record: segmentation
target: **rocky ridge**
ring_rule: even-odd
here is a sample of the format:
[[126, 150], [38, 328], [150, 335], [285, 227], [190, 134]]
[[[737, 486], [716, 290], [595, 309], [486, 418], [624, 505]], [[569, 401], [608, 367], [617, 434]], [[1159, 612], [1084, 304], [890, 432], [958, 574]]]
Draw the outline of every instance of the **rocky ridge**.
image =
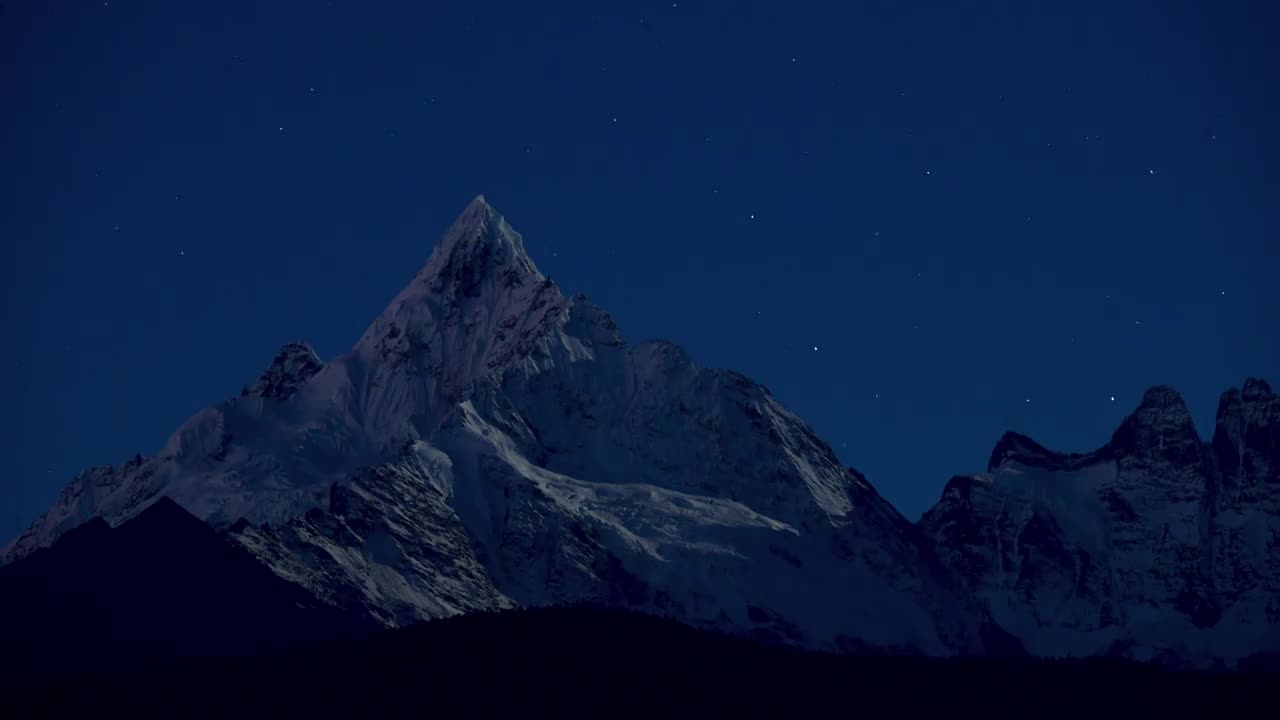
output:
[[1010, 432], [997, 445], [986, 473], [953, 478], [919, 524], [943, 560], [984, 603], [999, 624], [1021, 640], [1032, 653], [1045, 656], [1112, 655], [1202, 666], [1234, 663], [1253, 654], [1280, 650], [1280, 446], [1280, 400], [1263, 380], [1249, 379], [1242, 390], [1231, 389], [1222, 396], [1212, 441], [1201, 442], [1182, 399], [1170, 387], [1153, 387], [1105, 446], [1091, 453], [1075, 455], [1054, 453], [1027, 438]]

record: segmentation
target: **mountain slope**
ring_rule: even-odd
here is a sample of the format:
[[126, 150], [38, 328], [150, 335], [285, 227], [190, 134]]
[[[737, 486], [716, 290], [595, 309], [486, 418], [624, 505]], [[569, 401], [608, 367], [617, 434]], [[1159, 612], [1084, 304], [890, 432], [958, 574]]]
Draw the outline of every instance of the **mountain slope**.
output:
[[1280, 651], [1280, 400], [1263, 381], [1250, 379], [1241, 391], [1231, 390], [1222, 397], [1213, 442], [1203, 444], [1180, 397], [1168, 387], [1154, 387], [1103, 448], [1081, 456], [1053, 453], [1025, 437], [1009, 433], [996, 445], [986, 474], [951, 479], [938, 503], [919, 522], [946, 562], [986, 604], [996, 621], [1038, 655], [1115, 655], [1205, 665], [1223, 661], [1232, 664], [1254, 653]]
[[285, 347], [262, 377], [236, 397], [198, 413], [173, 435], [160, 454], [113, 468], [95, 468], [75, 478], [52, 509], [7, 549], [6, 560], [19, 559], [93, 517], [120, 524], [163, 496], [171, 498], [317, 598], [386, 626], [486, 609], [586, 601], [659, 612], [691, 623], [819, 649], [858, 649], [874, 646], [936, 654], [981, 653], [994, 636], [982, 610], [958, 591], [921, 536], [855, 472], [840, 466], [831, 449], [762, 387], [736, 373], [701, 368], [669, 342], [625, 343], [609, 315], [580, 296], [569, 300], [527, 258], [520, 236], [480, 197], [452, 225], [426, 263], [347, 354], [325, 363], [300, 342]]
[[404, 445], [426, 436], [478, 378], [518, 359], [536, 337], [558, 323], [566, 300], [525, 255], [520, 236], [479, 196], [451, 226], [426, 264], [364, 334], [352, 351], [326, 364], [304, 343], [287, 344], [260, 378], [238, 396], [200, 411], [177, 430], [158, 454], [116, 467], [94, 467], [75, 477], [48, 512], [5, 550], [4, 558], [10, 561], [51, 543], [59, 534], [98, 515], [114, 523], [132, 516], [159, 497], [171, 497], [198, 516], [222, 528], [243, 518], [255, 523], [284, 521], [327, 503], [330, 486], [358, 468], [394, 457]]

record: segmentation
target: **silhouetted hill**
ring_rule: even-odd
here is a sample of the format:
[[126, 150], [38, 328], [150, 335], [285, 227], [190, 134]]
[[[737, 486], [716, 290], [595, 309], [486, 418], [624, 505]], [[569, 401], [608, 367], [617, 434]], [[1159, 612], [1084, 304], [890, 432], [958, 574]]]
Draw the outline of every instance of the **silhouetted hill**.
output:
[[369, 717], [380, 714], [489, 716], [497, 712], [583, 716], [779, 714], [899, 715], [925, 711], [984, 717], [1035, 717], [1088, 714], [1090, 718], [1131, 715], [1229, 717], [1235, 710], [1265, 706], [1277, 676], [1258, 673], [1184, 673], [1119, 661], [1052, 661], [1017, 659], [932, 660], [916, 657], [835, 656], [762, 645], [648, 616], [581, 606], [484, 613], [431, 622], [310, 653], [256, 659], [198, 662], [78, 678], [33, 694], [9, 698], [13, 704], [57, 714], [96, 709], [171, 716]]
[[232, 546], [207, 525], [165, 498], [114, 530], [100, 517], [66, 534], [54, 547], [39, 551], [23, 561], [0, 568], [0, 687], [24, 685], [48, 677], [81, 671], [125, 668], [146, 662], [275, 652], [357, 636], [371, 629], [320, 603], [296, 586], [282, 580], [242, 550]]

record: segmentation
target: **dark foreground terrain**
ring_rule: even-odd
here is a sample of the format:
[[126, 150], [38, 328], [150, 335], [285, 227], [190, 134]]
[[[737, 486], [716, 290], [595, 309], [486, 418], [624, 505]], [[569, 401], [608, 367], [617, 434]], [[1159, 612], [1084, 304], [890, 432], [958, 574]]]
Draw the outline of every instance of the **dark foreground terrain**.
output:
[[753, 714], [872, 716], [943, 712], [950, 716], [1225, 717], [1254, 714], [1274, 703], [1278, 676], [1269, 672], [1181, 673], [1119, 662], [1055, 662], [1005, 659], [938, 660], [904, 657], [840, 657], [771, 648], [647, 616], [589, 608], [554, 608], [468, 616], [425, 624], [316, 650], [256, 658], [197, 661], [67, 677], [52, 683], [11, 692], [0, 701], [25, 717], [87, 713], [98, 715], [368, 717], [386, 712], [399, 716], [452, 716], [461, 711], [477, 717], [509, 712], [586, 716]]
[[1259, 669], [1230, 673], [1184, 673], [1116, 661], [1050, 662], [1018, 657], [952, 660], [881, 656], [836, 656], [772, 647], [635, 613], [587, 607], [537, 609], [472, 615], [380, 632], [329, 607], [277, 576], [175, 504], [165, 500], [114, 530], [98, 520], [69, 533], [52, 548], [0, 569], [0, 717], [69, 716], [367, 717], [387, 713], [397, 716], [488, 716], [498, 712], [591, 716], [764, 714], [848, 716], [940, 712], [953, 716], [1228, 717], [1235, 713], [1255, 714], [1275, 702], [1280, 674]]

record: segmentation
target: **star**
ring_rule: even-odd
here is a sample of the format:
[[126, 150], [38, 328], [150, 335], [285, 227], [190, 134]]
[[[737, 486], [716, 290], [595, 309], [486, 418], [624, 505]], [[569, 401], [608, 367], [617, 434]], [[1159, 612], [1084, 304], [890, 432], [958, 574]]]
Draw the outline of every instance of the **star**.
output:
[[1115, 402], [1116, 398], [1113, 395], [1109, 398], [1111, 402]]
[[1140, 326], [1141, 324], [1142, 323], [1138, 320], [1135, 320], [1134, 322], [1135, 326]]
[[877, 232], [874, 232], [874, 237], [878, 237], [877, 238], [880, 236], [880, 232], [879, 231], [875, 231]]
[[1027, 404], [1029, 404], [1031, 401], [1032, 400], [1028, 397], [1023, 401]]
[[113, 227], [115, 232], [119, 232], [120, 230], [120, 226], [117, 225]]
[[612, 117], [612, 123], [617, 123], [618, 121], [617, 117], [616, 116]]
[[878, 393], [876, 393], [873, 395], [874, 399], [878, 399], [880, 398], [880, 394]]
[[282, 126], [277, 129], [281, 132], [285, 131], [284, 130], [284, 128]]
[[1224, 290], [1220, 292], [1221, 297], [1226, 295], [1226, 291]]
[[925, 173], [926, 176], [930, 176], [932, 171], [926, 170]]
[[1154, 175], [1154, 170], [1152, 169], [1148, 169], [1149, 175]]
[[749, 217], [750, 220], [754, 220], [755, 219], [755, 215], [754, 214], [750, 214]]
[[815, 352], [819, 349], [817, 345], [816, 345], [812, 347]]
[[183, 251], [179, 251], [179, 255], [181, 256], [185, 256], [185, 252]]
[[791, 61], [793, 63], [797, 62], [797, 58], [792, 56]]

